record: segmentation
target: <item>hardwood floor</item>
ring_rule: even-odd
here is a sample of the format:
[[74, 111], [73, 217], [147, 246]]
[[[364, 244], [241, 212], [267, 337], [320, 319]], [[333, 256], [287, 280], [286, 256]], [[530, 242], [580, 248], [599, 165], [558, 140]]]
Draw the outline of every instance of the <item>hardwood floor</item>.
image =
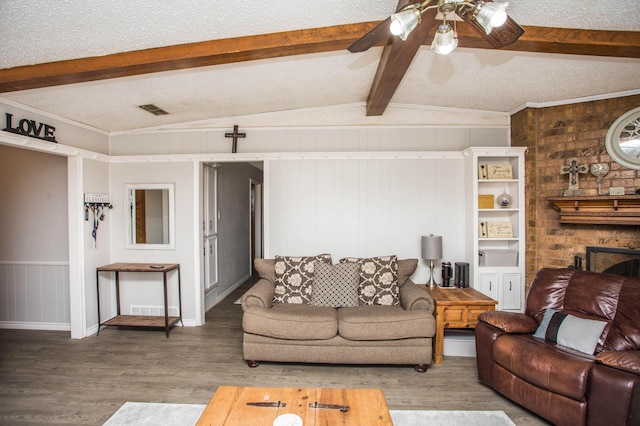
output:
[[219, 385], [310, 387], [374, 387], [383, 389], [390, 409], [504, 410], [517, 425], [547, 425], [543, 420], [478, 383], [474, 358], [447, 357], [443, 364], [431, 366], [424, 374], [416, 373], [411, 366], [345, 366], [265, 363], [254, 369], [248, 368], [242, 358], [241, 307], [232, 303], [249, 288], [250, 280], [209, 312], [203, 327], [177, 327], [166, 337], [164, 332], [110, 327], [103, 329], [99, 335], [80, 340], [71, 340], [68, 332], [10, 330], [0, 330], [0, 425], [54, 425], [58, 424], [101, 425], [126, 401], [207, 404]]

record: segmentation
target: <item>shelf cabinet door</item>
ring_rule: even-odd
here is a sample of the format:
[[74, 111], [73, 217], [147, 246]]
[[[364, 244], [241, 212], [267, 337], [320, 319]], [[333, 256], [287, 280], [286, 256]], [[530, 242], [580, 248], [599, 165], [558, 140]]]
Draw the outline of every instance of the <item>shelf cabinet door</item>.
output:
[[512, 310], [519, 310], [521, 309], [522, 275], [519, 273], [503, 273], [501, 282], [502, 290], [502, 294], [500, 299], [501, 309]]
[[481, 272], [479, 275], [478, 286], [478, 290], [495, 300], [500, 301], [498, 288], [499, 286], [499, 276], [497, 272]]

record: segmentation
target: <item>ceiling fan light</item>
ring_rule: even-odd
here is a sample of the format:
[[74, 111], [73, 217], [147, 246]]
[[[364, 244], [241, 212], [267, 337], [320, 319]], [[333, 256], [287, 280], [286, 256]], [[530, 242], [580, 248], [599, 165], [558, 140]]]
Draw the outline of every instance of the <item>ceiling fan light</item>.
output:
[[494, 2], [485, 3], [480, 5], [475, 18], [485, 31], [488, 36], [494, 28], [503, 25], [507, 19], [506, 9], [508, 5], [508, 2], [499, 3]]
[[389, 28], [391, 33], [399, 37], [404, 41], [406, 40], [408, 36], [417, 26], [420, 21], [420, 13], [417, 7], [411, 7], [391, 15], [391, 23]]
[[431, 48], [435, 53], [445, 55], [450, 53], [456, 48], [458, 44], [458, 40], [455, 35], [449, 23], [439, 25], [439, 26], [432, 43]]

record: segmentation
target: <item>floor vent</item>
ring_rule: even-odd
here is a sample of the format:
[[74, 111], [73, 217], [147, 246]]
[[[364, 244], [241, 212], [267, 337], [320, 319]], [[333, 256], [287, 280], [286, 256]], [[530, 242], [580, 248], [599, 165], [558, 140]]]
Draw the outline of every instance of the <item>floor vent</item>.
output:
[[[130, 305], [130, 315], [147, 316], [164, 316], [164, 306], [139, 305]], [[169, 316], [178, 316], [178, 306], [168, 306]]]

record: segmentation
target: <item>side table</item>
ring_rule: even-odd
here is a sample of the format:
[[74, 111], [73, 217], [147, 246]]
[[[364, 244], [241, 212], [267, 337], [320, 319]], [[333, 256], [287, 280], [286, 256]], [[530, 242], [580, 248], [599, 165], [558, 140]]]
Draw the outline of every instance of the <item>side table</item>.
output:
[[[115, 264], [106, 265], [96, 268], [96, 275], [97, 296], [98, 308], [98, 335], [102, 326], [123, 326], [146, 327], [163, 327], [168, 339], [170, 328], [178, 322], [182, 323], [182, 304], [181, 297], [180, 264], [154, 264], [132, 263], [113, 263]], [[120, 299], [120, 274], [125, 272], [154, 272], [163, 274], [163, 282], [164, 316], [145, 316], [123, 315], [121, 312]], [[100, 310], [100, 272], [115, 272], [115, 283], [117, 311], [115, 316], [105, 321], [101, 321]], [[168, 283], [167, 276], [168, 272], [173, 270], [177, 271], [178, 285], [178, 317], [168, 316]]]
[[434, 364], [442, 364], [444, 360], [443, 352], [444, 342], [444, 333], [445, 329], [475, 329], [480, 314], [487, 311], [493, 311], [498, 302], [478, 291], [472, 288], [444, 288], [436, 286], [432, 288], [427, 285], [417, 285], [431, 295], [435, 303], [436, 334], [434, 345]]

